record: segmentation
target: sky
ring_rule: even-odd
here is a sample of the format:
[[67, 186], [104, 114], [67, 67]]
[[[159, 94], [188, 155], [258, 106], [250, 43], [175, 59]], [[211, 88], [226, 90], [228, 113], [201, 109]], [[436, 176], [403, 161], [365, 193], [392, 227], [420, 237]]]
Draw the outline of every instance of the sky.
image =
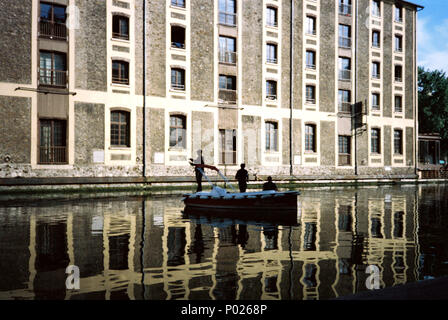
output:
[[418, 65], [431, 70], [442, 70], [448, 74], [448, 0], [411, 0], [410, 2], [416, 3], [425, 7], [423, 10], [418, 12], [417, 32], [418, 54]]

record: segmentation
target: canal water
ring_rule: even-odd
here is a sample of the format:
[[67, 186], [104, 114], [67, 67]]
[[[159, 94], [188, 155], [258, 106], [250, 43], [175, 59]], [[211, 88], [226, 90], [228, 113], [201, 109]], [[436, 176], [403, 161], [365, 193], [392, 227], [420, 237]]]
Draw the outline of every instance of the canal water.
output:
[[[298, 211], [292, 223], [257, 222], [184, 216], [182, 198], [178, 196], [149, 197], [129, 196], [120, 198], [56, 201], [0, 202], [0, 299], [191, 299], [272, 299], [276, 300], [329, 299], [368, 290], [366, 282], [375, 285], [366, 269], [377, 270], [378, 285], [383, 288], [448, 275], [448, 185], [402, 186], [385, 187], [304, 189], [298, 199]], [[76, 274], [65, 273], [70, 265], [78, 266], [80, 274], [79, 289], [71, 289], [66, 286], [67, 277]]]

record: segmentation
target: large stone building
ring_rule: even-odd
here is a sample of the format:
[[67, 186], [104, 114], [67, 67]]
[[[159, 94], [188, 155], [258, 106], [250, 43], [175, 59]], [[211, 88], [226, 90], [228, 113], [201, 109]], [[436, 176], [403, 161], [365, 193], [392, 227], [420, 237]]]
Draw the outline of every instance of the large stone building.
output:
[[416, 50], [416, 15], [420, 6], [400, 0], [73, 0], [0, 1], [0, 156], [0, 178], [33, 177], [165, 177], [193, 175], [188, 160], [202, 150], [205, 162], [223, 168], [230, 176], [244, 161], [252, 174], [287, 176], [329, 176], [412, 177], [416, 171], [417, 93]]

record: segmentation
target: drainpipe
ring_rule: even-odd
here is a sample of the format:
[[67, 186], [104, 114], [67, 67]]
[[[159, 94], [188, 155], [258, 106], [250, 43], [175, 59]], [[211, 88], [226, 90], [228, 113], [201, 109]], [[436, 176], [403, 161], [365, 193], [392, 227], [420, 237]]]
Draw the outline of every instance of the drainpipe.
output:
[[355, 105], [357, 104], [358, 97], [357, 96], [357, 91], [358, 85], [357, 80], [358, 62], [357, 58], [358, 52], [358, 27], [359, 29], [358, 22], [358, 0], [356, 1], [355, 30], [356, 30], [355, 39], [355, 48], [354, 57], [355, 61], [354, 84], [354, 90], [355, 104], [352, 105], [352, 111], [351, 115], [352, 122], [352, 126], [354, 129], [354, 173], [356, 177], [358, 174], [358, 161], [357, 148], [358, 150], [357, 141], [356, 115]]
[[143, 146], [142, 151], [143, 149], [142, 161], [143, 163], [142, 174], [145, 179], [146, 175], [146, 0], [143, 0], [143, 44], [142, 42], [143, 48], [143, 79], [142, 83], [143, 87], [143, 115], [142, 119], [143, 131], [142, 129], [143, 135], [142, 140]]
[[292, 177], [293, 173], [293, 123], [292, 119], [293, 113], [293, 71], [294, 70], [293, 65], [294, 43], [294, 32], [293, 34], [294, 26], [294, 0], [291, 0], [291, 7], [290, 30], [290, 108], [289, 131], [290, 154], [290, 174]]

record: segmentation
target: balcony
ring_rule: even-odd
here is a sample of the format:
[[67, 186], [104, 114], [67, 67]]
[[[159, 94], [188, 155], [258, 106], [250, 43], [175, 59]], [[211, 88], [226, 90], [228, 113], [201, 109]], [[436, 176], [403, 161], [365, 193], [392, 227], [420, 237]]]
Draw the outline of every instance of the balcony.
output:
[[65, 146], [40, 146], [39, 149], [39, 164], [66, 164], [67, 162], [67, 147]]
[[236, 52], [228, 51], [220, 51], [219, 54], [219, 62], [222, 63], [232, 64], [236, 64], [237, 60], [237, 54]]
[[237, 25], [237, 16], [235, 13], [219, 12], [219, 23], [227, 26], [231, 26], [233, 27]]
[[338, 108], [339, 112], [344, 113], [351, 114], [351, 110], [352, 110], [350, 102], [339, 102]]
[[67, 24], [50, 21], [44, 20], [40, 20], [39, 27], [39, 35], [42, 37], [47, 37], [51, 39], [62, 40], [66, 40], [67, 38], [67, 30], [66, 25]]
[[352, 6], [348, 4], [339, 4], [339, 14], [342, 15], [347, 16], [351, 16], [352, 12]]
[[223, 89], [221, 88], [219, 89], [218, 100], [221, 103], [233, 104], [236, 104], [237, 98], [237, 91], [235, 90]]
[[171, 89], [179, 91], [185, 91], [185, 86], [184, 84], [172, 83], [171, 84]]
[[340, 36], [339, 39], [339, 47], [344, 48], [351, 48], [351, 38], [347, 37]]
[[266, 95], [266, 100], [274, 101], [277, 100], [277, 96], [276, 94], [268, 93]]
[[128, 34], [113, 32], [112, 34], [112, 38], [122, 40], [129, 40], [129, 34]]
[[67, 71], [50, 69], [43, 68], [39, 68], [39, 85], [58, 87], [66, 88], [67, 86]]
[[342, 81], [350, 81], [351, 79], [351, 70], [343, 69], [344, 70], [339, 70], [339, 75], [338, 79]]

